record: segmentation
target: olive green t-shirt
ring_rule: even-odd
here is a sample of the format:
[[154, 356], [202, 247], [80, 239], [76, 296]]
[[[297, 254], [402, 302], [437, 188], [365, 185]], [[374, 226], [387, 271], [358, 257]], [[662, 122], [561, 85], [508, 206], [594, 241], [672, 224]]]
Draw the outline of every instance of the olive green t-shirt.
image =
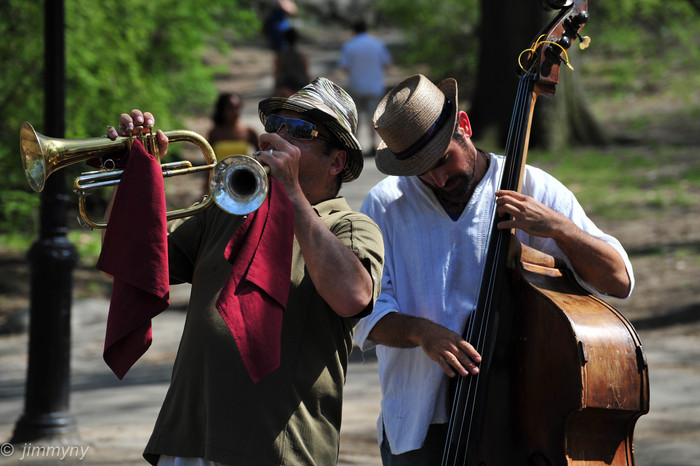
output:
[[342, 197], [314, 205], [317, 213], [332, 232], [358, 256], [374, 280], [373, 300], [363, 312], [354, 318], [343, 318], [334, 313], [316, 291], [306, 270], [298, 242], [294, 241], [290, 294], [283, 316], [280, 367], [256, 383], [252, 382], [241, 359], [233, 336], [216, 308], [217, 298], [230, 273], [231, 265], [224, 257], [224, 249], [244, 218], [232, 216], [216, 208], [211, 208], [185, 221], [169, 236], [169, 259], [171, 282], [192, 282], [191, 295], [183, 334], [174, 366], [171, 384], [143, 457], [154, 464], [160, 454], [198, 458], [234, 465], [329, 465], [337, 463], [342, 404], [342, 393], [352, 341], [353, 328], [359, 317], [370, 312], [379, 293], [383, 263], [383, 243], [380, 231], [370, 217], [352, 211]]

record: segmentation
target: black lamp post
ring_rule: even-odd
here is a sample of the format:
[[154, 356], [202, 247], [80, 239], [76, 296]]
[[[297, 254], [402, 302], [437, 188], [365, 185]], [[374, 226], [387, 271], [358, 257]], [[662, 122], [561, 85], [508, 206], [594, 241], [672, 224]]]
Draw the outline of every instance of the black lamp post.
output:
[[[78, 257], [76, 249], [67, 239], [66, 213], [70, 195], [65, 193], [65, 178], [60, 170], [49, 178], [41, 195], [40, 236], [28, 252], [31, 273], [29, 351], [24, 412], [16, 424], [12, 444], [40, 439], [60, 438], [77, 430], [75, 419], [69, 412], [72, 281], [73, 271]], [[45, 84], [44, 127], [47, 136], [63, 138], [65, 130], [65, 62], [64, 39], [64, 0], [44, 0], [45, 26]]]

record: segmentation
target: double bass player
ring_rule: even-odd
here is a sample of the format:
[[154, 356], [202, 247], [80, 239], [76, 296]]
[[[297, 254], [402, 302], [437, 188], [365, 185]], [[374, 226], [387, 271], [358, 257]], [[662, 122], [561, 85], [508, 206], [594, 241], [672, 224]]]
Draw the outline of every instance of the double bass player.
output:
[[402, 81], [383, 98], [374, 115], [375, 127], [382, 140], [376, 151], [376, 165], [381, 172], [390, 175], [371, 190], [360, 209], [378, 224], [384, 235], [386, 253], [382, 290], [373, 313], [358, 323], [354, 340], [364, 352], [376, 346], [382, 392], [381, 412], [377, 424], [383, 465], [439, 465], [447, 435], [449, 377], [478, 373], [481, 356], [460, 334], [477, 303], [481, 275], [494, 211], [511, 217], [498, 223], [498, 229], [515, 229], [519, 242], [563, 260], [581, 286], [591, 293], [626, 298], [632, 293], [634, 278], [630, 261], [619, 241], [601, 231], [586, 215], [573, 194], [551, 175], [529, 165], [525, 168], [521, 192], [499, 190], [499, 174], [505, 159], [476, 148], [471, 139], [472, 131], [467, 114], [459, 110], [456, 80], [448, 78], [436, 85], [420, 74]]

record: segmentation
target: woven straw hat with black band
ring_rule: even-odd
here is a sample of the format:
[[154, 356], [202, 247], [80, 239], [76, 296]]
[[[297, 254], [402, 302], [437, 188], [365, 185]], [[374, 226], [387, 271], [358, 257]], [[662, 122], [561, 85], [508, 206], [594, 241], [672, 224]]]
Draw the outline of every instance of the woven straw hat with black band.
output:
[[304, 87], [288, 98], [274, 97], [263, 100], [259, 104], [259, 118], [264, 125], [267, 116], [284, 109], [308, 115], [312, 118], [324, 124], [327, 128], [341, 143], [348, 154], [345, 166], [342, 173], [342, 182], [349, 182], [358, 178], [363, 168], [362, 148], [356, 137], [358, 117], [356, 107], [354, 102], [347, 92], [331, 81], [324, 77], [318, 77], [311, 83]]
[[377, 149], [375, 162], [378, 169], [384, 174], [403, 176], [410, 176], [423, 174], [431, 168], [444, 156], [458, 121], [458, 98], [457, 83], [453, 78], [445, 79], [436, 86], [429, 79], [422, 75], [415, 75], [408, 78], [393, 88], [382, 100], [375, 111], [373, 119], [374, 127], [382, 139]]

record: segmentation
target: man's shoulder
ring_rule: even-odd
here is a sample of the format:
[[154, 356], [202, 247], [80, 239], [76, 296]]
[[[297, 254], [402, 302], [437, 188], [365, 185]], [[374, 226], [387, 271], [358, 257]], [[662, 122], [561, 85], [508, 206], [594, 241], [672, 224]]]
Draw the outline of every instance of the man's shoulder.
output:
[[372, 243], [382, 243], [381, 238], [381, 231], [378, 225], [370, 216], [365, 213], [351, 209], [344, 198], [340, 197], [314, 205], [314, 208], [323, 222], [333, 234], [339, 237], [346, 236], [357, 239], [362, 238], [373, 238]]
[[366, 214], [352, 209], [349, 205], [344, 197], [338, 197], [315, 204], [313, 207], [317, 213], [325, 222], [330, 223], [343, 219], [351, 221], [360, 220], [367, 220], [372, 221]]
[[375, 36], [365, 33], [354, 37], [345, 42], [345, 45], [349, 46], [362, 47], [380, 45], [384, 46], [385, 44], [383, 40]]
[[523, 190], [528, 190], [532, 192], [540, 190], [556, 190], [567, 189], [558, 179], [541, 168], [529, 164], [526, 165], [525, 176], [523, 180], [524, 185]]
[[419, 195], [416, 177], [389, 176], [378, 183], [370, 190], [362, 206], [361, 211], [366, 213], [373, 218], [381, 213], [389, 210], [404, 209], [414, 199]]
[[387, 176], [371, 188], [368, 196], [376, 198], [382, 198], [400, 195], [401, 192], [406, 189], [406, 184], [409, 178], [410, 177]]

